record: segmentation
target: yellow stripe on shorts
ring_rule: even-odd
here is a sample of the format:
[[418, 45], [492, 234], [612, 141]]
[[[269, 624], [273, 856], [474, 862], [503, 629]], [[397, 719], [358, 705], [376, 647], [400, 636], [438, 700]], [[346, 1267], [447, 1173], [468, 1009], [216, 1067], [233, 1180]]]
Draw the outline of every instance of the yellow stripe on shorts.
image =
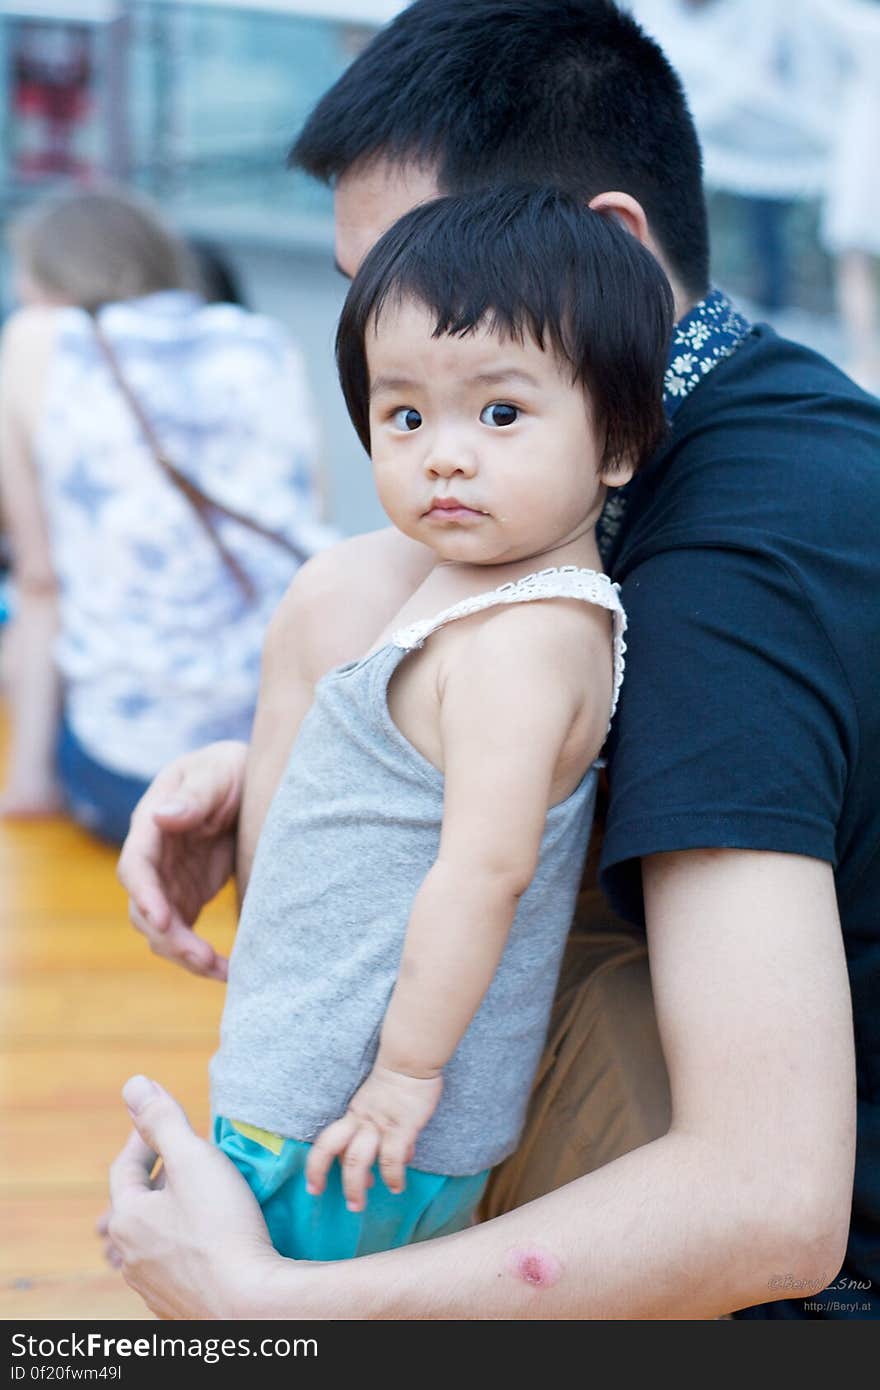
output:
[[233, 1128], [242, 1135], [250, 1139], [270, 1151], [277, 1156], [281, 1153], [284, 1141], [281, 1136], [248, 1124], [234, 1121], [229, 1121]]

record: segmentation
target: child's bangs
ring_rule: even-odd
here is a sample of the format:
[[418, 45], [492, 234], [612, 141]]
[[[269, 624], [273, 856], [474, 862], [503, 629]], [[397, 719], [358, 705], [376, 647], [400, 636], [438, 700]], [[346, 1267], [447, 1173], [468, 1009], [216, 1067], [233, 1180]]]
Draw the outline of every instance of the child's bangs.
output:
[[421, 306], [434, 320], [433, 337], [465, 337], [484, 330], [502, 342], [508, 341], [520, 345], [530, 338], [541, 351], [550, 350], [571, 369], [573, 381], [579, 377], [577, 337], [571, 309], [534, 293], [534, 285], [522, 285], [514, 275], [497, 286], [495, 294], [475, 266], [472, 275], [463, 274], [459, 263], [455, 277], [413, 274], [411, 265], [401, 266], [394, 276], [378, 287], [374, 303], [367, 309], [367, 330], [377, 333], [384, 312], [396, 310], [409, 303]]

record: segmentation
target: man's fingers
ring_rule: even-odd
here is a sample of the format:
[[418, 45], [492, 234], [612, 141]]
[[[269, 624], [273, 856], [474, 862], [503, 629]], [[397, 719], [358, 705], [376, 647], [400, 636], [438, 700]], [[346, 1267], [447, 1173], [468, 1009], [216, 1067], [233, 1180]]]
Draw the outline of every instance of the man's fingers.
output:
[[197, 758], [182, 767], [174, 791], [160, 799], [154, 795], [151, 799], [151, 814], [156, 825], [168, 831], [181, 833], [194, 830], [209, 838], [231, 825], [237, 817], [240, 789], [235, 778], [228, 775], [228, 767], [220, 778], [213, 763], [207, 769]]
[[182, 966], [190, 972], [204, 977], [225, 980], [227, 973], [227, 961], [215, 951], [209, 942], [195, 933], [193, 929], [175, 924], [158, 939], [151, 939], [151, 948], [156, 953]]
[[216, 952], [209, 942], [198, 936], [192, 928], [169, 920], [163, 929], [158, 930], [152, 921], [146, 919], [131, 901], [129, 907], [129, 921], [146, 939], [153, 953], [176, 964], [197, 975], [222, 981], [227, 980], [228, 960]]
[[130, 924], [139, 932], [144, 936], [149, 937], [151, 932], [151, 924], [148, 918], [134, 902], [130, 897], [128, 905], [128, 915]]
[[[115, 1208], [124, 1199], [137, 1192], [151, 1190], [150, 1178], [156, 1161], [157, 1154], [141, 1137], [134, 1129], [121, 1151], [110, 1167], [109, 1176], [111, 1207]], [[109, 1233], [109, 1227], [105, 1233]]]
[[206, 808], [198, 796], [193, 796], [189, 788], [186, 794], [174, 797], [152, 808], [151, 814], [155, 823], [165, 829], [181, 832], [203, 825], [211, 808]]
[[202, 966], [194, 972], [206, 978], [213, 979], [224, 983], [228, 977], [228, 960], [211, 948], [212, 952], [210, 964]]
[[119, 1269], [122, 1263], [122, 1258], [110, 1235], [110, 1224], [113, 1214], [112, 1207], [108, 1207], [100, 1214], [95, 1223], [95, 1231], [102, 1240], [102, 1252], [105, 1259], [112, 1268]]
[[140, 804], [131, 817], [129, 831], [119, 856], [116, 869], [117, 877], [129, 896], [131, 908], [145, 925], [139, 929], [162, 931], [171, 923], [172, 911], [163, 889], [157, 867], [161, 856], [161, 832], [153, 822], [151, 817]]
[[162, 1190], [166, 1184], [166, 1171], [164, 1163], [156, 1169], [157, 1153], [134, 1129], [110, 1169], [110, 1189], [111, 1203], [97, 1217], [94, 1228], [97, 1235], [104, 1238], [109, 1238], [114, 1203], [118, 1197], [133, 1190]]
[[173, 908], [165, 893], [159, 876], [153, 864], [146, 854], [141, 854], [134, 844], [125, 859], [121, 856], [117, 863], [117, 878], [129, 896], [129, 917], [134, 926], [148, 936], [166, 931], [171, 924], [173, 916]]
[[122, 1093], [136, 1130], [111, 1168], [111, 1200], [114, 1207], [120, 1197], [133, 1191], [149, 1189], [160, 1184], [149, 1181], [157, 1155], [161, 1157], [169, 1178], [173, 1181], [174, 1166], [183, 1162], [201, 1142], [193, 1132], [182, 1108], [172, 1097], [154, 1082], [143, 1076], [134, 1076], [125, 1083]]
[[370, 1122], [363, 1122], [348, 1145], [342, 1159], [343, 1189], [349, 1211], [360, 1212], [364, 1208], [368, 1177], [379, 1150], [379, 1132]]
[[[199, 780], [182, 767], [172, 765], [157, 777], [134, 809], [128, 833], [117, 862], [117, 876], [129, 895], [133, 908], [145, 925], [133, 922], [149, 936], [152, 931], [164, 932], [178, 919], [173, 904], [167, 897], [159, 869], [168, 837], [196, 828], [212, 833], [209, 823], [217, 808], [218, 792], [208, 784], [200, 785]], [[221, 795], [218, 805], [225, 809], [226, 797]]]

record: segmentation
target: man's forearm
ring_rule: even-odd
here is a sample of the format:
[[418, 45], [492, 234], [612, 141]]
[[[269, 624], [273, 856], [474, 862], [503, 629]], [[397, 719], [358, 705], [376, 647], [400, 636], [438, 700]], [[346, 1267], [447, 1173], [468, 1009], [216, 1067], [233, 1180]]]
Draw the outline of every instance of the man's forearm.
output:
[[841, 1252], [821, 1233], [798, 1229], [787, 1193], [773, 1191], [771, 1176], [759, 1183], [746, 1164], [738, 1165], [722, 1149], [695, 1136], [672, 1132], [565, 1187], [500, 1218], [448, 1237], [333, 1265], [278, 1264], [274, 1278], [263, 1283], [260, 1307], [241, 1311], [241, 1317], [357, 1319], [598, 1319], [709, 1318], [782, 1295], [780, 1275], [823, 1285], [833, 1279]]

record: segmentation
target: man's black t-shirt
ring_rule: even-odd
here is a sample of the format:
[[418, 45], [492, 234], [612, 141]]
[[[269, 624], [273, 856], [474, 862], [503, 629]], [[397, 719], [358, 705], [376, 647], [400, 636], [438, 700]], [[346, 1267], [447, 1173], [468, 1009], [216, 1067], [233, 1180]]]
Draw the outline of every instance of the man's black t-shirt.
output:
[[640, 856], [701, 847], [793, 852], [833, 863], [853, 1001], [858, 1083], [858, 1145], [852, 1224], [846, 1265], [825, 1293], [763, 1305], [742, 1315], [754, 1318], [880, 1316], [880, 401], [866, 395], [823, 358], [759, 325], [681, 404], [665, 447], [628, 488], [626, 511], [606, 563], [620, 585], [629, 621], [626, 677], [609, 747], [610, 802], [602, 858], [602, 884], [619, 912], [637, 922], [642, 920]]

